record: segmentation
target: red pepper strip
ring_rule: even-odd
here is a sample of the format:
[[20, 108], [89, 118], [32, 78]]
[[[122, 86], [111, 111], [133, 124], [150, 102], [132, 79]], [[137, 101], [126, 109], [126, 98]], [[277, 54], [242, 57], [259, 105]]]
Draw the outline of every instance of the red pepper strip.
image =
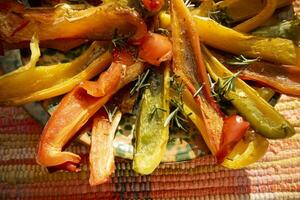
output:
[[172, 56], [172, 45], [168, 37], [160, 35], [160, 34], [148, 32], [148, 34], [141, 40], [141, 44], [139, 48], [139, 57], [141, 58], [145, 61], [153, 65], [158, 66], [161, 64], [159, 63], [169, 60], [171, 60]]
[[251, 64], [244, 68], [243, 67], [239, 67], [227, 65], [228, 68], [233, 72], [241, 71], [239, 78], [245, 80], [249, 80], [257, 82], [263, 85], [271, 88], [277, 92], [296, 97], [300, 97], [300, 68], [296, 66], [286, 65], [277, 65], [265, 62], [257, 62]]
[[224, 158], [229, 154], [237, 143], [242, 139], [249, 128], [250, 127], [250, 123], [246, 121], [244, 121], [242, 117], [238, 115], [232, 115], [232, 116], [224, 118], [224, 123], [222, 132], [223, 132], [222, 136], [221, 145], [220, 149], [216, 156], [219, 164], [223, 162]]
[[99, 185], [109, 180], [110, 175], [114, 172], [115, 167], [114, 160], [113, 144], [114, 134], [117, 128], [121, 118], [121, 112], [116, 113], [111, 123], [109, 120], [107, 114], [102, 108], [99, 113], [94, 116], [92, 132], [91, 139], [91, 143], [89, 159], [90, 175], [89, 182], [91, 186]]
[[200, 129], [200, 131], [206, 143], [214, 156], [219, 150], [221, 139], [223, 123], [222, 115], [223, 115], [218, 106], [213, 99], [211, 95], [206, 69], [203, 63], [202, 55], [200, 53], [199, 40], [192, 17], [182, 0], [173, 0], [171, 3], [171, 16], [172, 24], [171, 22], [173, 49], [173, 72], [182, 79], [189, 90], [194, 95], [201, 86], [204, 86], [202, 90], [194, 99], [199, 108], [199, 116], [204, 122]]
[[[89, 118], [99, 110], [117, 91], [130, 82], [136, 79], [143, 71], [144, 67], [142, 63], [137, 63], [126, 68], [125, 74], [122, 78], [117, 88], [113, 91], [111, 91], [104, 96], [99, 98], [90, 96], [82, 87], [78, 86], [76, 87], [64, 97], [49, 120], [42, 133], [38, 148], [36, 160], [41, 165], [47, 167], [60, 165], [65, 163], [69, 163], [73, 166], [76, 166], [76, 171], [81, 158], [74, 153], [62, 151], [62, 149], [73, 137], [80, 128], [87, 122]], [[70, 170], [70, 168], [65, 168], [66, 170]]]
[[86, 90], [88, 94], [94, 97], [101, 97], [105, 95], [111, 91], [114, 91], [118, 86], [121, 79], [123, 66], [122, 64], [113, 62], [111, 66], [110, 66], [108, 70], [100, 74], [99, 79], [96, 81], [85, 81], [80, 84], [80, 86]]
[[118, 51], [120, 50], [114, 50], [113, 54], [114, 60], [114, 61], [111, 65], [108, 70], [100, 74], [99, 79], [96, 81], [85, 81], [80, 84], [80, 86], [86, 90], [89, 95], [96, 97], [101, 97], [110, 92], [111, 91], [115, 90], [118, 86], [120, 79], [121, 81], [122, 71], [124, 70], [125, 66], [122, 65], [126, 65], [128, 66], [133, 64], [134, 62], [132, 56], [130, 53], [124, 50]]

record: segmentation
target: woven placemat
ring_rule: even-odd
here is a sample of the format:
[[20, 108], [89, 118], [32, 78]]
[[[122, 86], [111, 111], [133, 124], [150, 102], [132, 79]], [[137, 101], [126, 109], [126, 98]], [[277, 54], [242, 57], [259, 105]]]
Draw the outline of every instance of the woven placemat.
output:
[[[283, 96], [275, 108], [295, 126], [296, 135], [289, 139], [272, 141], [268, 151], [262, 160], [245, 169], [237, 170], [232, 170], [216, 165], [216, 160], [211, 156], [201, 157], [192, 161], [172, 164], [162, 164], [150, 176], [139, 176], [132, 169], [131, 162], [126, 160], [116, 160], [116, 172], [108, 183], [94, 187], [90, 187], [88, 180], [89, 175], [87, 163], [89, 150], [85, 146], [74, 143], [67, 149], [80, 155], [83, 162], [79, 173], [58, 172], [50, 174], [46, 169], [36, 164], [35, 159], [36, 146], [42, 129], [22, 108], [10, 107], [0, 108], [0, 199], [128, 199], [181, 199], [225, 200], [268, 199], [300, 199], [300, 99]], [[300, 11], [300, 0], [295, 0], [295, 10]]]
[[91, 188], [88, 182], [89, 173], [87, 164], [88, 160], [88, 148], [80, 144], [73, 143], [68, 149], [80, 155], [84, 159], [79, 173], [58, 172], [50, 174], [46, 169], [36, 164], [35, 159], [36, 146], [42, 129], [22, 108], [10, 107], [0, 108], [0, 199], [126, 199], [231, 199], [300, 199], [300, 99], [283, 96], [275, 107], [282, 114], [296, 127], [297, 134], [291, 138], [283, 140], [272, 141], [267, 153], [261, 161], [241, 170], [229, 170], [215, 164], [216, 160], [211, 156], [201, 157], [192, 161], [173, 164], [161, 164], [153, 174], [148, 176], [139, 176], [132, 170], [130, 161], [124, 160], [117, 160], [115, 173], [108, 183]]

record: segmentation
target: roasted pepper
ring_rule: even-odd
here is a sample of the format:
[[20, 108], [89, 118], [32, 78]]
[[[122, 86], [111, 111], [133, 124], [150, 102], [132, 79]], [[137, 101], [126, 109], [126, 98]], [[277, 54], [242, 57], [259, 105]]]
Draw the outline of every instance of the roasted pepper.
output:
[[34, 33], [38, 35], [41, 41], [47, 40], [64, 39], [80, 39], [103, 40], [111, 40], [116, 29], [120, 35], [131, 35], [131, 39], [135, 40], [140, 39], [147, 33], [147, 28], [145, 23], [136, 11], [128, 7], [122, 7], [112, 3], [105, 4], [95, 7], [91, 6], [87, 8], [84, 4], [82, 9], [73, 8], [72, 5], [66, 4], [60, 4], [57, 6], [52, 8], [36, 9], [26, 9], [18, 3], [9, 1], [8, 6], [11, 6], [7, 9], [0, 9], [0, 33], [1, 39], [8, 43], [17, 43], [29, 41]]
[[[297, 97], [300, 97], [300, 68], [297, 66], [286, 65], [282, 65], [274, 64], [262, 61], [256, 61], [245, 65], [241, 65], [244, 64], [239, 62], [234, 63], [235, 62], [225, 56], [218, 54], [214, 52], [215, 57], [223, 63], [230, 71], [235, 73], [239, 72], [239, 77], [243, 80], [250, 80], [273, 89], [278, 92], [284, 94]], [[230, 64], [233, 62], [235, 65]]]
[[61, 101], [46, 125], [42, 133], [38, 148], [36, 159], [39, 164], [46, 167], [52, 166], [63, 165], [64, 169], [73, 171], [77, 171], [80, 160], [80, 156], [70, 152], [61, 151], [62, 149], [76, 133], [88, 120], [95, 113], [121, 88], [125, 85], [134, 80], [141, 74], [144, 68], [142, 63], [139, 62], [135, 64], [124, 68], [124, 73], [116, 89], [108, 92], [105, 96], [99, 98], [88, 95], [86, 91], [82, 87], [78, 86], [65, 96]]
[[[264, 2], [266, 1], [258, 0], [223, 0], [225, 1], [221, 1], [215, 5], [215, 9], [219, 9], [224, 10], [229, 17], [234, 21], [232, 22], [236, 22], [248, 19], [258, 14], [264, 7]], [[293, 0], [277, 0], [276, 4], [276, 8], [279, 8], [288, 5], [292, 4]]]
[[[208, 45], [218, 49], [238, 55], [243, 55], [249, 57], [255, 58], [260, 57], [265, 60], [272, 62], [284, 64], [289, 64], [294, 65], [296, 62], [296, 49], [292, 41], [290, 40], [279, 38], [267, 38], [247, 35], [236, 31], [221, 25], [211, 19], [203, 17], [194, 16], [193, 19], [197, 26], [197, 31], [199, 35], [201, 41]], [[170, 14], [162, 13], [159, 15], [161, 23], [161, 26], [165, 28], [170, 28], [171, 22]]]
[[[284, 138], [289, 137], [295, 134], [294, 127], [270, 105], [264, 99], [260, 97], [258, 93], [239, 78], [236, 78], [234, 81], [235, 88], [226, 92], [224, 97], [231, 100], [231, 102], [241, 115], [250, 123], [252, 128], [258, 133], [268, 138], [275, 139]], [[233, 76], [233, 74], [225, 67], [204, 47], [205, 57], [206, 65], [211, 76], [215, 81], [221, 81], [222, 84], [224, 84], [223, 79], [227, 77]]]
[[219, 150], [222, 132], [223, 123], [222, 114], [218, 106], [212, 97], [208, 80], [207, 74], [201, 53], [199, 38], [196, 32], [196, 28], [192, 16], [182, 0], [173, 0], [171, 3], [171, 12], [172, 24], [171, 24], [173, 48], [173, 67], [172, 67], [174, 74], [178, 76], [183, 82], [191, 94], [195, 95], [194, 101], [196, 101], [200, 111], [199, 115], [203, 122], [202, 126], [200, 126], [202, 136], [210, 150], [215, 155]]
[[140, 108], [140, 112], [138, 118], [136, 129], [136, 151], [134, 155], [133, 162], [133, 169], [137, 172], [141, 174], [149, 174], [153, 172], [155, 168], [159, 165], [165, 153], [169, 136], [169, 126], [164, 126], [164, 122], [169, 114], [169, 67], [170, 66], [166, 65], [164, 71], [160, 69], [153, 69], [151, 73], [149, 78], [149, 82], [150, 86], [146, 88], [142, 96]]
[[91, 143], [89, 159], [90, 175], [89, 182], [91, 186], [98, 185], [108, 181], [115, 168], [114, 157], [114, 152], [113, 141], [115, 134], [117, 128], [122, 116], [121, 112], [117, 112], [113, 117], [112, 121], [110, 121], [108, 116], [104, 109], [101, 109], [94, 117], [93, 121], [93, 125], [91, 137]]
[[264, 23], [271, 17], [275, 10], [277, 5], [277, 0], [266, 0], [266, 4], [262, 10], [255, 16], [254, 17], [249, 19], [234, 27], [233, 29], [242, 32], [248, 32], [258, 27]]
[[0, 104], [5, 105], [18, 105], [33, 101], [37, 101], [60, 95], [69, 92], [75, 86], [82, 81], [87, 80], [93, 77], [104, 70], [108, 66], [112, 59], [111, 53], [105, 51], [101, 43], [95, 42], [90, 46], [88, 50], [79, 57], [73, 61], [68, 63], [62, 63], [49, 66], [43, 66], [35, 67], [35, 66], [40, 54], [37, 40], [35, 38], [30, 46], [31, 46], [32, 55], [29, 63], [19, 69], [0, 77]]

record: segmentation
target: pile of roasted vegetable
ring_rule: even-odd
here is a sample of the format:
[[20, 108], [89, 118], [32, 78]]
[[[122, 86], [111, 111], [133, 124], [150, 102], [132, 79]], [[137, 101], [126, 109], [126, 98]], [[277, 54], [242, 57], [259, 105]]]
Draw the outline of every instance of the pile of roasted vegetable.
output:
[[[117, 127], [124, 114], [129, 113], [136, 116], [134, 144], [133, 167], [136, 172], [149, 175], [160, 163], [165, 153], [169, 136], [178, 131], [189, 134], [189, 126], [194, 125], [219, 164], [229, 168], [242, 168], [260, 159], [268, 148], [268, 139], [280, 139], [292, 136], [296, 131], [272, 106], [280, 94], [300, 97], [300, 64], [299, 56], [300, 18], [293, 13], [290, 0], [227, 0], [215, 2], [211, 0], [199, 1], [165, 0], [105, 0], [101, 3], [85, 1], [48, 1], [41, 3], [48, 6], [37, 8], [31, 7], [27, 0], [23, 4], [13, 1], [0, 1], [0, 37], [2, 50], [28, 47], [30, 42], [31, 56], [27, 64], [12, 72], [0, 77], [0, 105], [20, 105], [35, 101], [49, 102], [51, 98], [63, 95], [60, 102], [51, 112], [51, 117], [44, 129], [38, 146], [36, 159], [39, 164], [45, 167], [74, 171], [79, 171], [80, 156], [63, 150], [76, 137], [90, 145], [90, 185], [96, 185], [107, 181], [114, 170], [114, 154], [113, 141]], [[83, 53], [70, 62], [61, 62], [45, 66], [37, 66], [41, 55], [39, 46], [65, 52], [82, 45], [88, 46]], [[91, 130], [90, 136], [85, 130]]]

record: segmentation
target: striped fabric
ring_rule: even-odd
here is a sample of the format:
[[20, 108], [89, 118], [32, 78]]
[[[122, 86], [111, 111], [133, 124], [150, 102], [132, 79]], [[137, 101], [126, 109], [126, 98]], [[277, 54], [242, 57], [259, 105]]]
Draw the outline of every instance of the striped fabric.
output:
[[83, 163], [79, 173], [56, 172], [51, 174], [35, 163], [35, 150], [42, 128], [20, 108], [9, 107], [0, 109], [0, 199], [7, 199], [124, 199], [206, 199], [284, 199], [300, 199], [300, 99], [283, 96], [276, 107], [296, 128], [297, 134], [289, 139], [273, 141], [266, 155], [261, 162], [256, 163], [246, 169], [236, 170], [229, 170], [215, 164], [215, 159], [210, 156], [202, 157], [192, 161], [173, 164], [163, 164], [150, 176], [139, 176], [133, 172], [130, 161], [124, 160], [117, 160], [115, 173], [109, 182], [100, 186], [90, 187], [88, 183], [89, 174], [87, 165], [88, 159], [88, 149], [83, 145], [74, 143], [68, 149], [82, 156]]

